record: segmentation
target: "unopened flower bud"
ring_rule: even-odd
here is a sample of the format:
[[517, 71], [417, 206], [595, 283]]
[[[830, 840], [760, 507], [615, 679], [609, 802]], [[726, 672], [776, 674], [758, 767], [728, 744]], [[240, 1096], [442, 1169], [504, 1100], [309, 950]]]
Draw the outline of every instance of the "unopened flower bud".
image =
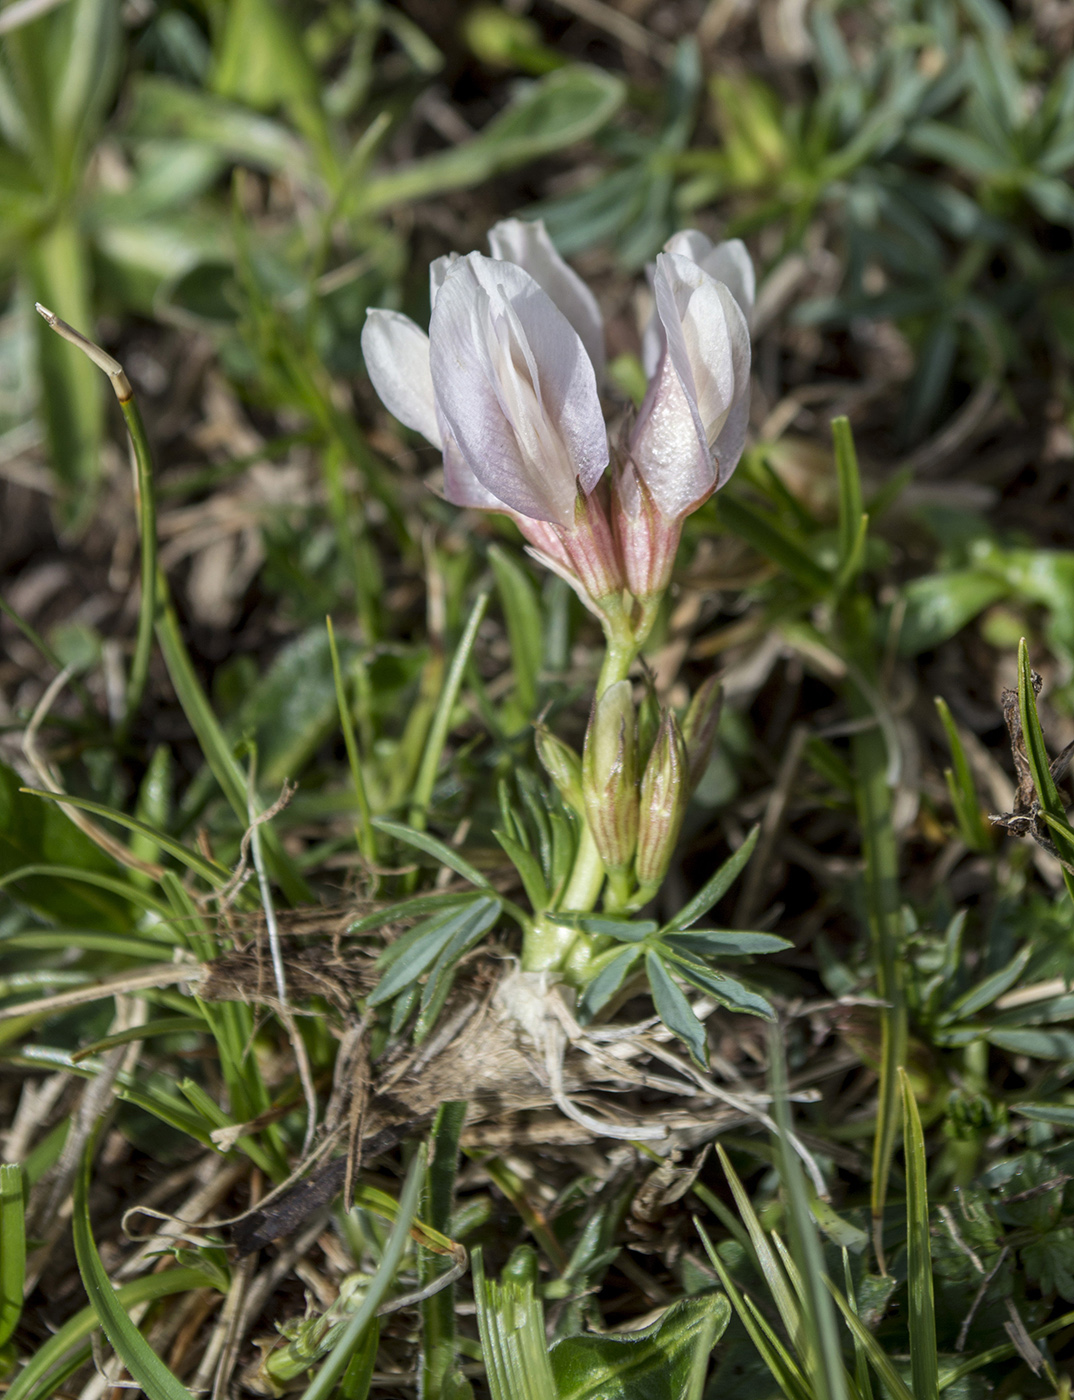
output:
[[585, 807], [582, 789], [582, 762], [576, 752], [567, 744], [554, 735], [542, 722], [535, 726], [535, 740], [538, 757], [547, 774], [552, 780], [565, 803], [585, 819]]
[[638, 839], [635, 872], [638, 883], [642, 888], [657, 886], [666, 872], [677, 841], [688, 799], [686, 746], [677, 720], [671, 711], [665, 711], [641, 783]]
[[699, 689], [693, 697], [682, 725], [683, 738], [686, 746], [688, 769], [688, 790], [693, 793], [708, 764], [718, 728], [723, 698], [721, 685], [715, 677], [710, 677]]
[[583, 791], [586, 819], [602, 862], [610, 875], [627, 869], [634, 854], [638, 831], [638, 798], [637, 787], [636, 722], [630, 681], [623, 680], [609, 687], [595, 700], [585, 741], [583, 760]]

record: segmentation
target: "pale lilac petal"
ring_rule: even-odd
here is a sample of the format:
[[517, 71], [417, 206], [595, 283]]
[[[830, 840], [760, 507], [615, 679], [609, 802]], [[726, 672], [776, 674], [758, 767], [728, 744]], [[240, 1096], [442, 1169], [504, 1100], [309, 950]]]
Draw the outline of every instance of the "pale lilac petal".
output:
[[[749, 333], [744, 314], [730, 291], [682, 254], [660, 254], [654, 279], [657, 310], [666, 345], [631, 438], [631, 458], [661, 512], [672, 519], [692, 509], [729, 475], [741, 452], [748, 418], [750, 352]], [[622, 484], [624, 507], [636, 514], [635, 494], [628, 473]]]
[[712, 453], [716, 463], [717, 475], [716, 485], [717, 489], [726, 484], [738, 464], [746, 443], [750, 414], [750, 395], [748, 389], [733, 405], [712, 447]]
[[439, 291], [448, 273], [459, 260], [460, 255], [453, 252], [435, 259], [430, 265], [429, 271], [430, 283], [430, 309], [434, 306]]
[[[664, 252], [683, 257], [694, 263], [716, 281], [726, 285], [742, 310], [748, 324], [751, 319], [756, 289], [756, 279], [752, 260], [744, 243], [737, 239], [723, 241], [714, 245], [707, 236], [696, 230], [684, 230], [672, 236], [665, 245]], [[642, 337], [641, 360], [647, 379], [652, 379], [658, 367], [665, 343], [663, 327], [655, 305], [655, 292], [654, 305]], [[651, 289], [654, 283], [655, 263], [645, 268]]]
[[419, 433], [435, 446], [441, 446], [430, 365], [430, 338], [411, 320], [398, 312], [374, 308], [368, 311], [361, 337], [361, 346], [368, 374], [375, 390], [386, 408], [403, 424]]
[[577, 334], [533, 278], [516, 265], [471, 254], [452, 266], [438, 292], [430, 329], [432, 373], [437, 402], [472, 472], [486, 489], [508, 507], [532, 518], [572, 526], [579, 484], [587, 495], [607, 465], [607, 441], [592, 365]]
[[514, 263], [528, 273], [548, 295], [577, 332], [593, 364], [598, 383], [603, 377], [605, 359], [603, 321], [597, 301], [587, 286], [560, 256], [546, 231], [543, 221], [527, 222], [511, 219], [496, 224], [487, 235], [493, 258]]
[[750, 361], [750, 338], [744, 314], [727, 287], [711, 278], [696, 263], [675, 254], [659, 255], [655, 283], [658, 312], [667, 337], [668, 353], [684, 388], [695, 404], [708, 446], [712, 446], [734, 401], [748, 384]]
[[472, 472], [442, 414], [438, 413], [439, 424], [443, 445], [443, 492], [446, 499], [455, 506], [502, 512], [507, 511], [504, 503], [486, 489]]
[[715, 280], [724, 283], [729, 289], [748, 319], [755, 301], [756, 281], [752, 260], [744, 243], [738, 239], [726, 240], [714, 245], [708, 237], [696, 230], [684, 230], [672, 236], [665, 245], [664, 252], [683, 256], [694, 262]]
[[669, 355], [666, 351], [639, 412], [630, 447], [633, 470], [625, 470], [616, 488], [630, 516], [636, 516], [641, 508], [640, 494], [633, 472], [637, 471], [645, 482], [661, 513], [672, 520], [691, 510], [711, 492], [715, 479], [715, 469], [694, 404], [684, 388]]

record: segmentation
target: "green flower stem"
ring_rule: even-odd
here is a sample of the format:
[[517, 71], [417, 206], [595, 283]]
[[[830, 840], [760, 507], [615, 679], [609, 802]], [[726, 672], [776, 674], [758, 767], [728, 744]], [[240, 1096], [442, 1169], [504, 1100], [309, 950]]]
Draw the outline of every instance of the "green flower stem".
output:
[[118, 737], [124, 738], [142, 701], [147, 681], [155, 627], [157, 604], [157, 532], [155, 491], [150, 450], [141, 415], [133, 396], [121, 398], [119, 384], [113, 381], [133, 448], [136, 499], [141, 550], [141, 589], [139, 618], [135, 647], [128, 682], [125, 706]]
[[147, 681], [157, 610], [157, 550], [156, 507], [151, 454], [140, 412], [134, 400], [131, 384], [119, 362], [44, 306], [37, 304], [36, 309], [53, 331], [77, 348], [108, 376], [121, 408], [132, 444], [135, 489], [141, 550], [141, 600], [135, 649], [128, 681], [124, 713], [116, 736], [121, 741], [126, 736], [142, 699]]
[[[524, 936], [522, 965], [525, 971], [561, 971], [576, 985], [584, 985], [596, 973], [593, 964], [609, 941], [556, 921], [554, 913], [537, 918]], [[634, 626], [618, 598], [604, 601], [603, 627], [607, 646], [595, 690], [598, 698], [612, 685], [626, 679], [655, 618], [659, 597], [643, 608], [639, 622]], [[559, 901], [559, 907], [572, 913], [587, 913], [596, 907], [605, 884], [606, 873], [588, 825], [584, 825], [569, 880]], [[624, 906], [633, 887], [625, 890], [622, 877], [612, 892], [611, 907], [617, 910]]]

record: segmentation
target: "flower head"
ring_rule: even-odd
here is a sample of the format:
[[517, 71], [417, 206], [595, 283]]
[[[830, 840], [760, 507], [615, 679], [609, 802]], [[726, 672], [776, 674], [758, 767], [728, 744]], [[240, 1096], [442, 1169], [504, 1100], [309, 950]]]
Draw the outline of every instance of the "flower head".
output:
[[557, 253], [542, 224], [506, 220], [488, 234], [492, 256], [451, 254], [430, 265], [431, 322], [428, 335], [397, 311], [372, 309], [363, 330], [362, 346], [369, 375], [386, 408], [444, 453], [444, 495], [455, 504], [511, 514], [541, 561], [569, 580], [586, 603], [602, 616], [621, 609], [624, 589], [646, 602], [667, 585], [683, 519], [729, 476], [743, 448], [748, 412], [749, 336], [744, 307], [753, 300], [752, 266], [740, 242], [713, 245], [696, 231], [675, 235], [655, 269], [656, 323], [645, 339], [652, 379], [625, 456], [610, 484], [602, 483], [610, 452], [598, 393], [604, 366], [603, 325], [594, 296]]

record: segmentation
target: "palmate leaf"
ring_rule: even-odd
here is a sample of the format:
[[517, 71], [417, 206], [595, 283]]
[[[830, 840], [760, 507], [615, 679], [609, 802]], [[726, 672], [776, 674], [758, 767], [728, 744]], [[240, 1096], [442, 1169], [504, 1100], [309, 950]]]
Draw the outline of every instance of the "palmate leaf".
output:
[[[411, 985], [448, 949], [458, 949], [456, 957], [492, 926], [500, 912], [500, 902], [494, 898], [479, 895], [460, 909], [445, 911], [411, 930], [387, 950], [389, 969], [370, 995], [369, 1005], [378, 1005], [389, 1000]], [[387, 960], [382, 954], [381, 966]]]
[[617, 993], [628, 975], [642, 957], [642, 949], [638, 947], [627, 947], [605, 966], [587, 986], [579, 1006], [582, 1022], [586, 1023], [599, 1014]]
[[664, 928], [665, 933], [680, 932], [694, 924], [721, 899], [744, 868], [753, 852], [760, 834], [760, 825], [753, 828], [737, 851], [719, 868], [698, 893]]

